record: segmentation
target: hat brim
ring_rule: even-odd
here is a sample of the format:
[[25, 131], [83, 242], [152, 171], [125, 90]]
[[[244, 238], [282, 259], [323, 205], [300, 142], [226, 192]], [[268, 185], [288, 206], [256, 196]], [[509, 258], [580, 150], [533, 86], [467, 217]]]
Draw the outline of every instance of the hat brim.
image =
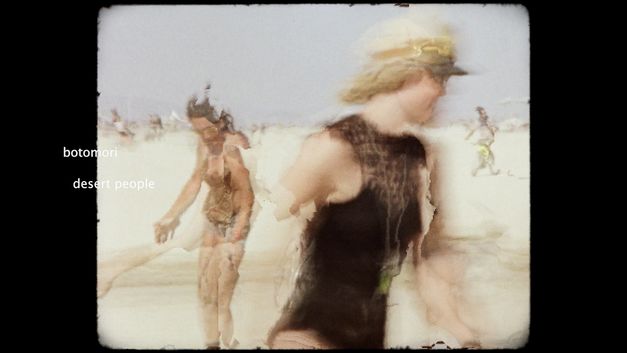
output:
[[445, 63], [447, 64], [431, 65], [426, 66], [435, 74], [451, 76], [456, 76], [467, 75], [468, 73], [467, 71], [461, 68], [450, 63]]
[[459, 76], [468, 75], [468, 72], [465, 70], [456, 66], [454, 66], [448, 71], [449, 75], [454, 76]]

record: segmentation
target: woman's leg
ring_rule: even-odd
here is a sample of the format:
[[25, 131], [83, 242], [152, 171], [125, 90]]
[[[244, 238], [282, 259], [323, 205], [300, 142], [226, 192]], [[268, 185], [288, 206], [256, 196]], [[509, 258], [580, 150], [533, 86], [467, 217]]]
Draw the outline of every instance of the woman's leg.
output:
[[335, 347], [326, 342], [313, 330], [288, 330], [279, 332], [275, 335], [270, 343], [270, 349], [331, 349], [338, 348], [340, 347]]
[[492, 151], [491, 150], [487, 160], [487, 164], [492, 175], [496, 175], [500, 173], [500, 171], [498, 168], [495, 172], [494, 167], [494, 155]]
[[233, 320], [230, 306], [239, 274], [238, 269], [244, 253], [244, 241], [234, 243], [223, 243], [217, 246], [220, 255], [219, 270], [220, 273], [218, 283], [218, 301], [219, 329], [222, 341], [225, 346], [231, 348], [235, 341], [233, 341]]
[[477, 154], [477, 159], [474, 167], [472, 171], [472, 176], [476, 176], [479, 170], [483, 169], [485, 166], [485, 159], [481, 152], [479, 151]]
[[205, 339], [206, 348], [219, 348], [218, 304], [219, 256], [216, 256], [217, 252], [216, 245], [220, 236], [216, 227], [210, 226], [205, 234], [200, 248], [199, 259], [199, 272], [198, 295], [201, 308], [202, 321]]
[[457, 286], [460, 285], [463, 275], [463, 264], [451, 257], [436, 255], [426, 260], [422, 260], [417, 269], [418, 281], [418, 290], [427, 307], [427, 318], [433, 324], [448, 330], [458, 341], [461, 347], [476, 347], [480, 345], [475, 334], [461, 319], [459, 315], [459, 306], [458, 299], [455, 295]]

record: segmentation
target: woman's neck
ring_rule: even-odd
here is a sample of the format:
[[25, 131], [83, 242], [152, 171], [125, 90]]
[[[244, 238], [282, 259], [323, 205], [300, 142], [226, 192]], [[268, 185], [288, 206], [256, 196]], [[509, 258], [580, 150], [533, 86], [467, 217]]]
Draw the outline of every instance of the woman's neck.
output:
[[222, 154], [223, 150], [223, 141], [221, 142], [213, 142], [206, 144], [207, 147], [210, 154], [213, 155], [218, 155]]
[[388, 94], [381, 94], [376, 96], [369, 101], [362, 112], [362, 116], [367, 122], [372, 123], [379, 132], [390, 135], [400, 135], [407, 131], [408, 126], [410, 123], [410, 117], [400, 103], [395, 93], [390, 93]]

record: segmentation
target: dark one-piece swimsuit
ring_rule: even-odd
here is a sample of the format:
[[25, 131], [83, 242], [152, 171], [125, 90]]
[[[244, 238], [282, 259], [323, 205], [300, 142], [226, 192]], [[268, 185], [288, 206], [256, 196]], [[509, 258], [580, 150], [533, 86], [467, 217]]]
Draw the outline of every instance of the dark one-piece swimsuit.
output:
[[419, 176], [418, 168], [425, 163], [425, 150], [420, 141], [412, 135], [393, 136], [382, 134], [358, 115], [352, 115], [326, 127], [332, 137], [344, 140], [352, 146], [355, 158], [362, 171], [362, 191], [353, 199], [343, 203], [330, 203], [320, 208], [309, 222], [303, 235], [302, 263], [293, 293], [283, 309], [281, 317], [270, 333], [269, 342], [281, 331], [292, 330], [313, 330], [329, 345], [339, 348], [383, 348], [384, 344], [388, 294], [392, 278], [400, 272], [401, 265], [406, 256], [409, 244], [421, 230], [418, 199]]

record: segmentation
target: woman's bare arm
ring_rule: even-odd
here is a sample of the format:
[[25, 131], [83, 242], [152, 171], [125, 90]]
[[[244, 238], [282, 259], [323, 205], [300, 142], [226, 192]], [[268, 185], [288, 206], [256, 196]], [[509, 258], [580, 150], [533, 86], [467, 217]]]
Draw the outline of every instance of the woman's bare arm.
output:
[[281, 180], [279, 186], [274, 191], [272, 199], [277, 205], [275, 216], [279, 221], [293, 215], [298, 215], [301, 208], [311, 202], [321, 203], [326, 202], [327, 198], [335, 189], [334, 176], [342, 167], [342, 158], [346, 153], [346, 148], [340, 140], [332, 138], [328, 130], [310, 136], [305, 141], [295, 162], [288, 170]]
[[420, 207], [419, 211], [420, 223], [420, 229], [413, 239], [413, 262], [414, 266], [419, 265], [422, 257], [421, 251], [423, 239], [429, 230], [435, 214], [436, 209], [431, 201], [431, 191], [430, 193], [431, 183], [430, 172], [431, 168], [427, 166], [421, 165], [418, 168], [418, 173], [419, 181], [417, 197]]
[[250, 224], [250, 219], [254, 202], [254, 195], [250, 181], [249, 172], [245, 166], [239, 150], [234, 146], [225, 146], [226, 149], [225, 160], [231, 172], [231, 178], [234, 189], [234, 199], [237, 214], [233, 228], [233, 241], [237, 241], [245, 237], [249, 229]]
[[196, 155], [196, 164], [193, 173], [184, 186], [175, 202], [164, 217], [173, 217], [178, 218], [194, 201], [198, 193], [201, 186], [203, 176], [207, 168], [207, 150], [199, 139]]
[[164, 216], [158, 222], [154, 224], [155, 240], [159, 243], [165, 242], [169, 238], [173, 236], [174, 229], [179, 225], [179, 218], [184, 211], [193, 203], [200, 189], [203, 176], [207, 168], [207, 152], [201, 140], [199, 138], [196, 154], [196, 164], [193, 172], [191, 176], [185, 184], [174, 203]]

